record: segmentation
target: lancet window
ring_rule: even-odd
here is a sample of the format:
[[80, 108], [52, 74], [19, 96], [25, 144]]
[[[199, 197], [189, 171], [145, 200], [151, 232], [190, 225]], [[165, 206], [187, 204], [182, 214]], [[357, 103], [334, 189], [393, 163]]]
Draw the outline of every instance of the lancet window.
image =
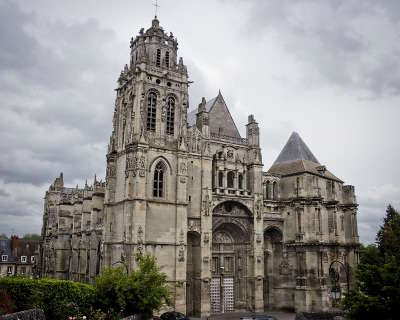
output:
[[164, 194], [164, 184], [165, 172], [165, 168], [164, 163], [160, 161], [156, 166], [154, 172], [153, 191], [153, 197], [163, 198]]
[[156, 93], [152, 92], [150, 92], [148, 96], [147, 118], [147, 129], [148, 131], [152, 131], [154, 132], [156, 128], [156, 110], [157, 98]]
[[170, 135], [173, 135], [174, 133], [174, 127], [175, 109], [175, 100], [173, 97], [169, 97], [167, 103], [167, 110], [166, 129], [166, 133]]

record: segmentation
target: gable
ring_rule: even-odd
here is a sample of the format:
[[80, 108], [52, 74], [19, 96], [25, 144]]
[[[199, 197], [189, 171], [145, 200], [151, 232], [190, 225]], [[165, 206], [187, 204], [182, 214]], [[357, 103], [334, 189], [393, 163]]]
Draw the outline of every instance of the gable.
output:
[[209, 122], [210, 134], [241, 138], [237, 128], [227, 107], [221, 95], [218, 95], [216, 99], [209, 112]]

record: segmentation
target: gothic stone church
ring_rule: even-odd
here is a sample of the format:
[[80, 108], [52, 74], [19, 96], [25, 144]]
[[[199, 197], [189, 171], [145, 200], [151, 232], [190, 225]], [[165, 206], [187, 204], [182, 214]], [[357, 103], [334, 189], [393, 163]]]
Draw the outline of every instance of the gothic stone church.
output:
[[43, 219], [42, 275], [91, 283], [96, 275], [105, 267], [123, 264], [129, 271], [136, 267], [136, 253], [147, 253], [155, 256], [158, 264], [168, 277], [174, 309], [185, 313], [204, 317], [210, 314], [243, 310], [260, 311], [283, 308], [301, 311], [328, 310], [332, 305], [332, 282], [329, 275], [330, 265], [338, 265], [339, 285], [343, 294], [347, 289], [345, 269], [349, 269], [350, 281], [358, 259], [357, 206], [353, 185], [346, 185], [319, 162], [297, 133], [293, 133], [276, 160], [267, 171], [263, 171], [258, 122], [249, 114], [245, 137], [241, 137], [221, 93], [207, 102], [204, 97], [196, 109], [189, 111], [188, 72], [183, 60], [177, 56], [178, 43], [172, 33], [166, 34], [156, 17], [148, 30], [142, 29], [130, 43], [130, 60], [119, 76], [114, 110], [113, 129], [108, 147], [106, 182], [95, 180], [93, 184], [74, 188], [65, 188], [62, 173], [46, 192]]

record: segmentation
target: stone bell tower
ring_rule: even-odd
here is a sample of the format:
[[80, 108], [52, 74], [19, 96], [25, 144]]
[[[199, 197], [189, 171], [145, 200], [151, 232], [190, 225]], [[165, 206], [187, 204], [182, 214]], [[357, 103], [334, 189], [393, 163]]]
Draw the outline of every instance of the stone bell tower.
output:
[[[184, 281], [186, 275], [179, 263], [185, 253], [183, 247], [186, 240], [187, 208], [186, 190], [187, 170], [187, 154], [185, 142], [187, 127], [188, 92], [188, 74], [182, 58], [177, 57], [178, 43], [172, 33], [166, 34], [155, 16], [150, 28], [145, 31], [142, 27], [137, 36], [130, 41], [130, 62], [123, 69], [118, 80], [113, 121], [113, 129], [108, 147], [107, 160], [105, 208], [106, 214], [104, 248], [102, 266], [111, 266], [119, 263], [126, 265], [130, 271], [136, 264], [135, 253], [150, 251], [161, 265], [163, 257], [167, 252], [168, 258], [175, 257], [176, 267], [166, 271], [171, 282]], [[185, 293], [176, 292], [176, 307], [179, 308], [179, 297]]]

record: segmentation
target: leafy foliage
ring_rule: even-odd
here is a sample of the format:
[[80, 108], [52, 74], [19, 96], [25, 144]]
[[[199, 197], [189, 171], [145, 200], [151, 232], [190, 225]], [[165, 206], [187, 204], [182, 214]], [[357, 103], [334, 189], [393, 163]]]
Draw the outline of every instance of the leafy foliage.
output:
[[99, 308], [105, 312], [123, 316], [135, 314], [142, 314], [146, 317], [151, 317], [153, 310], [157, 310], [165, 303], [169, 303], [169, 296], [168, 289], [166, 285], [166, 275], [160, 271], [156, 264], [154, 257], [147, 255], [137, 255], [138, 263], [138, 268], [127, 275], [123, 267], [111, 268], [105, 269], [101, 275], [96, 278], [95, 287], [97, 298]]
[[39, 308], [43, 310], [47, 319], [65, 319], [68, 314], [73, 315], [89, 315], [92, 311], [92, 306], [95, 296], [95, 292], [92, 286], [71, 281], [64, 281], [44, 278], [42, 279], [33, 279], [22, 277], [5, 277], [0, 279], [0, 289], [8, 294], [13, 304], [13, 310], [14, 312], [35, 308]]
[[2, 293], [11, 299], [5, 304], [0, 304], [0, 312], [9, 313], [11, 309], [15, 312], [35, 308], [39, 308], [43, 310], [47, 319], [66, 319], [70, 316], [80, 317], [85, 315], [93, 319], [121, 319], [121, 317], [136, 314], [142, 314], [147, 318], [151, 317], [153, 310], [157, 310], [165, 303], [169, 303], [169, 294], [166, 282], [166, 275], [159, 270], [153, 257], [149, 255], [137, 256], [138, 268], [129, 274], [121, 267], [105, 269], [102, 274], [97, 277], [94, 286], [71, 281], [60, 280], [44, 278], [40, 279], [32, 279], [24, 277], [10, 277], [0, 278], [0, 299]]
[[377, 246], [373, 245], [361, 248], [360, 253], [360, 263], [356, 272], [356, 278], [358, 290], [350, 292], [345, 298], [343, 302], [344, 307], [351, 319], [394, 319], [396, 314], [400, 314], [400, 214], [389, 204], [383, 226], [382, 225], [377, 235]]

